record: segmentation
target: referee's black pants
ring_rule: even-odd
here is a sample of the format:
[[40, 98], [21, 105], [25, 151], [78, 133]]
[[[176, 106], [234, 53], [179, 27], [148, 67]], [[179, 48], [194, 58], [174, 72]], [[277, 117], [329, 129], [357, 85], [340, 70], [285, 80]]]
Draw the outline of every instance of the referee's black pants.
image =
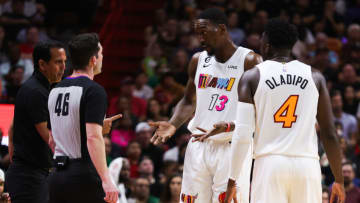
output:
[[49, 171], [43, 168], [38, 168], [22, 162], [18, 160], [14, 160], [9, 167], [6, 173], [5, 186], [8, 191], [10, 195], [11, 201], [13, 203], [48, 203], [49, 197], [48, 184], [47, 179]]
[[102, 187], [102, 183], [100, 178], [97, 173], [94, 167], [91, 163], [84, 161], [77, 161], [73, 162], [71, 160], [65, 169], [57, 169], [49, 175], [50, 203], [105, 203], [104, 199], [105, 195]]

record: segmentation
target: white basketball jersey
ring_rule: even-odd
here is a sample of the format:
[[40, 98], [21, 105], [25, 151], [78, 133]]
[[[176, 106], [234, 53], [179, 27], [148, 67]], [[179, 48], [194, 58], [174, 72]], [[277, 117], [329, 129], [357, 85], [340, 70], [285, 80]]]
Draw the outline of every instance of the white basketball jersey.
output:
[[[236, 119], [236, 115], [238, 99], [238, 83], [244, 71], [244, 63], [246, 55], [252, 50], [250, 50], [239, 46], [232, 56], [224, 63], [217, 62], [214, 56], [209, 56], [206, 51], [201, 52], [198, 60], [198, 64], [194, 81], [196, 88], [196, 109], [194, 118], [189, 122], [188, 129], [194, 134], [203, 133], [195, 128], [198, 127], [209, 130], [212, 129], [214, 124], [220, 121], [233, 121]], [[232, 133], [223, 133], [210, 137], [210, 139], [225, 140], [230, 140]]]
[[318, 158], [318, 146], [315, 128], [319, 93], [317, 88], [312, 78], [312, 74], [311, 67], [296, 60], [288, 63], [282, 63], [268, 60], [258, 65], [260, 73], [260, 80], [254, 98], [256, 109], [256, 130], [254, 140], [254, 158], [261, 156], [272, 154]]

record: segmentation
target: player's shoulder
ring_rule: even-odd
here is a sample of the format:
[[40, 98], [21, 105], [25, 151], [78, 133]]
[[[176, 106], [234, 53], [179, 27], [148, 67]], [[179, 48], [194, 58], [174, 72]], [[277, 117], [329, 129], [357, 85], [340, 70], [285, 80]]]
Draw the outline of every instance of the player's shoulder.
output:
[[191, 77], [195, 77], [196, 72], [199, 61], [201, 57], [201, 55], [207, 54], [203, 51], [201, 52], [197, 52], [194, 54], [193, 55], [189, 63], [188, 72]]
[[89, 81], [87, 83], [87, 87], [88, 91], [98, 91], [99, 93], [106, 94], [104, 87], [101, 86], [101, 85], [94, 81], [89, 79]]
[[245, 71], [242, 76], [240, 82], [242, 84], [249, 83], [253, 86], [257, 86], [258, 83], [260, 78], [260, 71], [258, 66], [257, 65], [250, 69]]

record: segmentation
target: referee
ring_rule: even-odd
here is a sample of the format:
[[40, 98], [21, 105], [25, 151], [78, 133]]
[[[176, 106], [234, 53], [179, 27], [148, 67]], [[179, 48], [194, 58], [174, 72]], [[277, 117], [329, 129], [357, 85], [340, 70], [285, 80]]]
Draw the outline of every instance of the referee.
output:
[[12, 203], [44, 203], [48, 201], [48, 189], [47, 178], [51, 164], [51, 153], [48, 145], [50, 136], [47, 124], [49, 117], [47, 103], [50, 90], [50, 85], [60, 81], [65, 69], [66, 54], [63, 45], [54, 41], [48, 41], [36, 45], [33, 52], [34, 72], [32, 76], [23, 84], [18, 93], [15, 104], [15, 111], [13, 125], [13, 133], [9, 133], [9, 151], [12, 162], [6, 174], [6, 187], [9, 192]]
[[55, 143], [55, 153], [54, 151], [56, 170], [49, 177], [50, 203], [77, 203], [82, 202], [91, 203], [116, 202], [118, 198], [118, 193], [116, 187], [111, 180], [106, 163], [105, 152], [105, 147], [102, 134], [103, 126], [103, 122], [107, 107], [107, 97], [104, 89], [93, 80], [94, 76], [101, 73], [102, 61], [102, 49], [97, 34], [82, 34], [77, 36], [69, 42], [69, 51], [73, 66], [73, 74], [62, 81], [52, 90], [49, 96], [48, 107], [50, 116], [52, 133]]

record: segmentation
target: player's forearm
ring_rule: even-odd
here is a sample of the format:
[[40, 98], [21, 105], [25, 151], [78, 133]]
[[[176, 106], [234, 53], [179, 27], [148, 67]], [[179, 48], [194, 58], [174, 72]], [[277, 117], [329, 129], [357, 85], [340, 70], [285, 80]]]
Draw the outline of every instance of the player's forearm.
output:
[[109, 178], [108, 169], [106, 164], [106, 160], [104, 143], [101, 132], [97, 134], [93, 135], [88, 135], [87, 140], [87, 145], [90, 156], [91, 159], [102, 181]]
[[322, 138], [323, 146], [330, 164], [331, 169], [336, 181], [336, 182], [343, 183], [342, 168], [342, 164], [341, 159], [342, 161], [339, 143], [337, 138], [336, 137], [335, 130], [332, 131], [328, 130], [323, 130], [322, 128], [322, 131], [320, 135]]
[[176, 106], [175, 109], [175, 111], [169, 122], [177, 128], [178, 128], [191, 117], [195, 110], [195, 105], [193, 101], [190, 101], [184, 98], [182, 98]]

